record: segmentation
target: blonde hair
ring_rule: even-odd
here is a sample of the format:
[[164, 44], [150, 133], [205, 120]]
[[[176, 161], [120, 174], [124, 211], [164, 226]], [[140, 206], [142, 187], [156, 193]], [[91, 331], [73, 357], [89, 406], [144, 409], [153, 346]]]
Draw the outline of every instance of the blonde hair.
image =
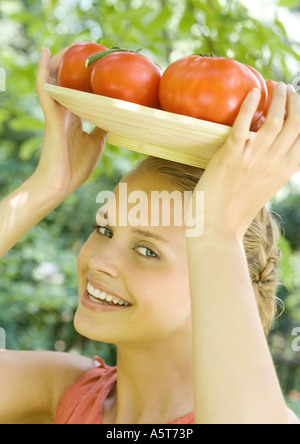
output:
[[[276, 318], [277, 308], [277, 303], [280, 302], [282, 308], [282, 302], [277, 298], [276, 293], [277, 286], [281, 284], [278, 278], [277, 270], [281, 256], [281, 252], [277, 246], [281, 233], [278, 217], [281, 218], [278, 214], [268, 209], [265, 205], [254, 219], [245, 234], [243, 241], [244, 248], [248, 263], [249, 273], [257, 303], [261, 320], [266, 335], [272, 326]], [[204, 171], [203, 169], [159, 158], [148, 156], [140, 162], [130, 173], [141, 172], [158, 174], [162, 180], [181, 192], [186, 191], [193, 191], [200, 179]]]

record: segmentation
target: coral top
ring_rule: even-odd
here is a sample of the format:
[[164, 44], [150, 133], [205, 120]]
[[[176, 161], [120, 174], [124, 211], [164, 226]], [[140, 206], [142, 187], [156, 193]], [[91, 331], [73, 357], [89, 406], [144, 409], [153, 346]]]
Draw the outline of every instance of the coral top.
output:
[[[117, 368], [108, 366], [100, 357], [94, 357], [97, 365], [82, 375], [65, 393], [59, 402], [55, 417], [54, 424], [102, 424], [102, 407], [103, 403], [117, 379]], [[194, 424], [194, 414], [190, 413], [169, 423], [170, 424]]]

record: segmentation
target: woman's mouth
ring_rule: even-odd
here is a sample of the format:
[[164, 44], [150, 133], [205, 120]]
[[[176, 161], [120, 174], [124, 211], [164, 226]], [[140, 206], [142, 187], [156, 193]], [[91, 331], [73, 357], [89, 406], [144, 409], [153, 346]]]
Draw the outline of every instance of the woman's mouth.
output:
[[93, 302], [98, 302], [104, 305], [110, 305], [129, 306], [130, 304], [131, 303], [122, 300], [119, 298], [108, 293], [104, 291], [100, 291], [99, 289], [95, 289], [88, 281], [87, 287], [88, 295], [89, 299]]
[[104, 291], [98, 289], [92, 286], [93, 285], [88, 281], [87, 287], [82, 297], [82, 304], [87, 308], [94, 311], [114, 311], [123, 310], [132, 306], [129, 302], [122, 299], [114, 295], [112, 295]]

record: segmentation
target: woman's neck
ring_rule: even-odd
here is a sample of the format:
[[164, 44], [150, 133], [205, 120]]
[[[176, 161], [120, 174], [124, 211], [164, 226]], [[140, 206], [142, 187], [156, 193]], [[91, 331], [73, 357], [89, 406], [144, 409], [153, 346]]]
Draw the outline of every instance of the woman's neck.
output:
[[173, 337], [161, 341], [155, 344], [144, 343], [128, 344], [122, 344], [118, 346], [117, 363], [118, 374], [117, 379], [117, 384], [114, 395], [115, 402], [111, 403], [111, 417], [114, 417], [114, 423], [151, 423], [168, 423], [193, 411], [193, 386], [192, 363], [192, 344], [186, 341], [182, 342], [179, 337], [175, 342]]

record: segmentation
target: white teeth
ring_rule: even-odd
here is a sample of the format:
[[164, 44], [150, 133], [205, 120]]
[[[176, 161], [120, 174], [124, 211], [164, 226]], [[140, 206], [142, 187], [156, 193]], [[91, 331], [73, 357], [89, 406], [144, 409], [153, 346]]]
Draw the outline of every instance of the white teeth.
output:
[[101, 292], [97, 289], [96, 288], [94, 295], [96, 296], [94, 297], [100, 298]]
[[105, 292], [101, 292], [99, 296], [99, 297], [101, 300], [105, 300], [106, 296], [106, 293]]
[[108, 294], [105, 291], [101, 292], [100, 290], [96, 289], [88, 282], [87, 287], [87, 289], [90, 295], [91, 300], [98, 303], [100, 298], [102, 301], [113, 302], [113, 304], [118, 305], [124, 306], [128, 306], [131, 305], [127, 302], [122, 301], [116, 297]]

